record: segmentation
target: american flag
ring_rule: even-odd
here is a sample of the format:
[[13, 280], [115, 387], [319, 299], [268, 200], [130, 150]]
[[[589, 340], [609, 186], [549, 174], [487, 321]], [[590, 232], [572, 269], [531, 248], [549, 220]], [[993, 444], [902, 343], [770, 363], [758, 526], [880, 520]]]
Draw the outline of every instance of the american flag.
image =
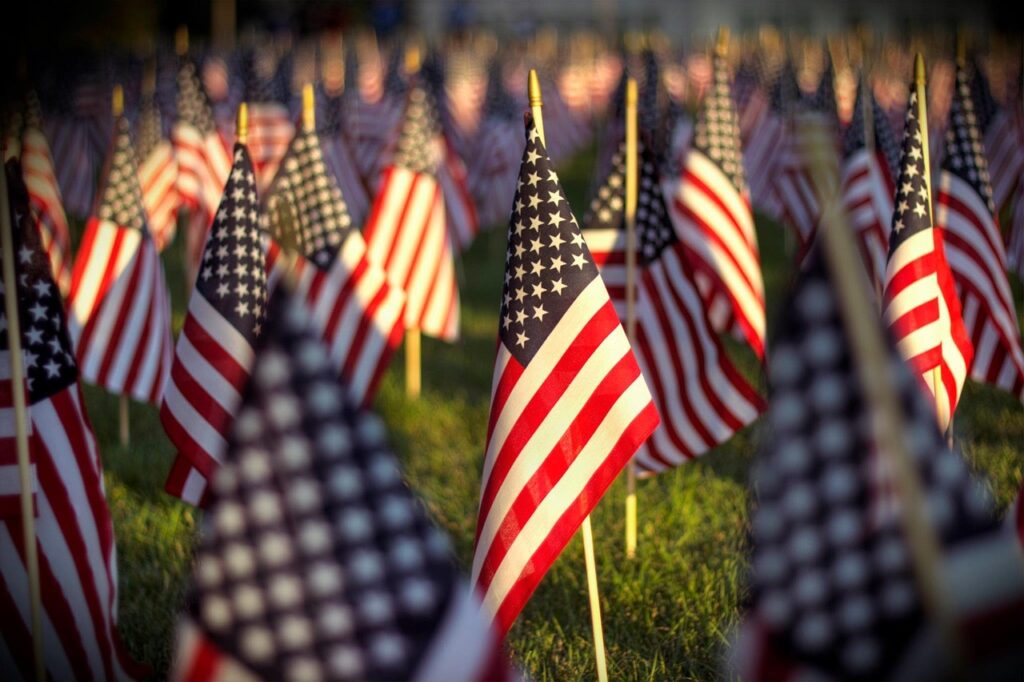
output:
[[770, 109], [770, 99], [765, 87], [767, 80], [765, 59], [761, 49], [744, 55], [736, 72], [732, 88], [737, 114], [741, 142], [745, 150], [754, 134], [765, 121]]
[[971, 93], [979, 130], [982, 134], [992, 188], [993, 200], [997, 214], [1008, 205], [1024, 174], [1024, 117], [1019, 110], [1019, 106], [1002, 107], [996, 102], [987, 79], [982, 71], [980, 63], [975, 60], [971, 82]]
[[511, 198], [514, 194], [523, 144], [520, 116], [514, 99], [506, 89], [500, 61], [494, 58], [490, 66], [481, 122], [477, 132], [473, 155], [469, 160], [469, 176], [470, 188], [475, 199], [481, 225], [490, 226], [506, 218], [511, 209]]
[[[757, 500], [752, 515], [751, 604], [732, 653], [730, 676], [753, 681], [943, 679], [952, 665], [924, 611], [889, 460], [871, 425], [876, 424], [880, 405], [874, 404], [847, 340], [849, 332], [819, 249], [811, 252], [796, 287], [781, 308], [783, 316], [768, 367], [770, 386], [769, 425], [752, 478]], [[875, 380], [887, 382], [898, 404], [907, 448], [928, 503], [925, 515], [943, 547], [942, 567], [969, 665], [991, 663], [997, 654], [1009, 654], [1019, 676], [1024, 605], [1024, 566], [1011, 538], [998, 528], [987, 486], [973, 477], [962, 457], [947, 448], [931, 407], [890, 341], [886, 346], [887, 371]], [[856, 324], [878, 324], [871, 320], [858, 320]], [[983, 676], [977, 679], [1013, 679]]]
[[452, 240], [446, 225], [446, 203], [436, 175], [445, 155], [444, 143], [429, 96], [421, 87], [415, 86], [410, 93], [394, 160], [385, 172], [364, 230], [371, 260], [384, 268], [391, 282], [402, 288], [407, 294], [405, 328], [419, 328], [425, 334], [451, 341], [458, 337], [459, 321], [459, 295], [455, 274]]
[[377, 187], [383, 167], [381, 157], [401, 125], [407, 91], [405, 82], [400, 72], [402, 52], [396, 48], [391, 52], [386, 77], [382, 73], [381, 56], [375, 46], [362, 52], [357, 66], [354, 53], [346, 62], [346, 73], [359, 78], [346, 79], [347, 118], [347, 133], [364, 182], [371, 190]]
[[82, 218], [89, 215], [93, 202], [97, 173], [102, 160], [93, 150], [91, 138], [85, 125], [75, 111], [72, 95], [74, 84], [60, 76], [60, 81], [53, 86], [53, 100], [48, 108], [44, 131], [50, 146], [57, 178], [66, 213]]
[[[880, 292], [884, 286], [889, 232], [893, 213], [894, 175], [898, 167], [898, 147], [887, 117], [875, 101], [870, 89], [862, 84], [858, 89], [851, 122], [844, 135], [840, 177], [840, 192], [850, 225], [855, 231], [864, 264], [875, 290]], [[873, 147], [868, 147], [867, 126], [871, 126], [873, 134]], [[869, 122], [865, 114], [865, 107], [871, 112]]]
[[181, 204], [190, 213], [186, 234], [187, 261], [194, 269], [198, 265], [209, 226], [221, 198], [220, 194], [227, 180], [232, 164], [230, 150], [217, 129], [210, 104], [199, 77], [195, 63], [187, 57], [182, 57], [177, 76], [177, 116], [172, 128], [171, 138], [178, 170], [177, 189]]
[[227, 435], [250, 375], [254, 354], [253, 348], [264, 324], [267, 289], [263, 233], [259, 226], [255, 175], [245, 146], [235, 145], [233, 165], [204, 250], [197, 279], [178, 341], [168, 383], [160, 407], [161, 422], [178, 453], [165, 486], [167, 492], [193, 504], [204, 505], [210, 478], [224, 455]]
[[267, 259], [272, 289], [286, 266], [280, 252], [281, 246], [298, 254], [294, 265], [297, 293], [307, 304], [351, 399], [357, 404], [367, 406], [372, 402], [378, 384], [402, 337], [406, 297], [400, 288], [389, 281], [385, 272], [368, 254], [366, 244], [348, 212], [344, 197], [325, 167], [319, 140], [315, 132], [303, 130], [295, 138], [267, 198], [268, 216], [276, 243], [271, 246]]
[[775, 219], [781, 219], [782, 209], [774, 184], [775, 172], [791, 141], [790, 113], [800, 92], [792, 62], [787, 60], [776, 74], [768, 96], [768, 109], [755, 127], [751, 128], [743, 147], [745, 174], [749, 179], [751, 200], [754, 206]]
[[456, 151], [453, 143], [447, 136], [443, 136], [444, 152], [444, 160], [437, 173], [437, 180], [440, 185], [445, 205], [446, 220], [450, 238], [454, 245], [463, 251], [469, 248], [479, 231], [479, 224], [475, 202], [469, 188], [468, 172], [465, 164]]
[[[909, 99], [894, 212], [891, 217], [892, 229], [888, 262], [884, 276], [883, 317], [896, 343], [900, 355], [905, 358], [919, 377], [937, 407], [939, 427], [946, 431], [951, 421], [971, 365], [973, 348], [965, 327], [953, 277], [945, 257], [941, 231], [933, 228], [930, 194], [920, 114], [923, 110], [913, 89]], [[935, 378], [941, 379], [941, 385], [936, 385]]]
[[975, 352], [969, 375], [976, 380], [994, 385], [1024, 400], [1024, 353], [1021, 349], [1018, 321], [1006, 272], [1007, 260], [994, 206], [983, 148], [970, 94], [968, 74], [959, 66], [946, 137], [946, 153], [940, 175], [935, 223], [941, 229], [947, 258], [960, 294], [964, 321]]
[[[128, 656], [117, 630], [118, 583], [113, 525], [105, 497], [102, 467], [78, 382], [78, 371], [65, 325], [64, 308], [60, 293], [51, 275], [51, 266], [32, 221], [29, 200], [17, 162], [10, 162], [6, 168], [11, 207], [23, 350], [28, 389], [29, 447], [35, 466], [35, 525], [41, 587], [45, 665], [48, 679], [142, 679], [148, 672]], [[5, 679], [33, 679], [33, 664], [26, 567], [20, 511], [10, 515], [0, 508], [0, 611], [0, 669]], [[0, 373], [9, 378], [7, 321], [0, 309]]]
[[253, 375], [232, 429], [225, 461], [214, 477], [211, 503], [197, 553], [193, 581], [179, 633], [174, 680], [246, 680], [503, 680], [512, 676], [500, 651], [500, 636], [481, 614], [478, 600], [458, 574], [447, 537], [431, 523], [425, 510], [404, 482], [395, 457], [387, 447], [385, 426], [375, 415], [357, 410], [346, 396], [301, 304], [294, 305], [282, 286], [270, 299], [267, 328], [257, 344]]
[[344, 95], [331, 97], [322, 92], [316, 102], [321, 105], [322, 115], [317, 116], [318, 129], [321, 133], [321, 142], [324, 161], [342, 192], [350, 215], [355, 225], [363, 225], [369, 210], [370, 197], [366, 186], [363, 181], [345, 133], [344, 108]]
[[[674, 467], [706, 452], [730, 438], [736, 431], [754, 421], [763, 409], [763, 401], [735, 367], [711, 327], [679, 241], [673, 229], [658, 180], [658, 162], [656, 154], [645, 144], [639, 150], [640, 169], [637, 220], [636, 334], [633, 341], [637, 357], [663, 422], [636, 454], [635, 463], [641, 471], [653, 473]], [[584, 222], [583, 235], [622, 320], [625, 324], [626, 235], [624, 221], [626, 159], [623, 146], [612, 160], [612, 170], [594, 198]]]
[[33, 219], [41, 236], [43, 248], [50, 259], [53, 275], [62, 295], [66, 296], [70, 288], [71, 276], [71, 253], [70, 234], [50, 149], [42, 129], [40, 106], [38, 99], [34, 94], [30, 94], [22, 140], [21, 161], [25, 184], [28, 190]]
[[736, 331], [761, 359], [765, 354], [765, 315], [764, 290], [757, 239], [743, 172], [736, 119], [732, 104], [725, 58], [716, 55], [714, 62], [714, 85], [705, 99], [702, 112], [696, 125], [692, 143], [678, 176], [664, 178], [664, 190], [671, 218], [715, 331]]
[[834, 70], [829, 57], [818, 88], [811, 97], [802, 97], [791, 115], [785, 141], [772, 172], [773, 191], [777, 198], [780, 210], [780, 219], [794, 231], [798, 241], [798, 262], [812, 243], [821, 215], [823, 198], [818, 196], [810, 165], [811, 150], [818, 146], [835, 149], [838, 141], [838, 118], [834, 87]]
[[112, 392], [159, 404], [171, 363], [172, 349], [170, 305], [163, 268], [146, 220], [128, 122], [122, 115], [117, 120], [114, 140], [96, 215], [89, 220], [76, 259], [68, 303], [70, 335], [75, 347], [83, 378]]
[[1018, 198], [1014, 205], [1007, 241], [1007, 264], [1010, 271], [1016, 273], [1020, 278], [1024, 278], [1024, 177], [1022, 177], [1018, 191]]
[[507, 632], [538, 584], [603, 493], [659, 423], [658, 413], [608, 294], [565, 197], [533, 120], [527, 123], [527, 141], [510, 223], [492, 394], [472, 576], [484, 599], [485, 609], [502, 633]]
[[161, 113], [152, 93], [143, 99], [138, 126], [138, 172], [143, 202], [154, 241], [160, 252], [173, 240], [177, 226], [177, 215], [180, 202], [178, 191], [178, 166], [171, 141], [164, 137]]
[[252, 50], [246, 58], [245, 67], [245, 100], [248, 104], [249, 116], [248, 146], [256, 172], [258, 188], [263, 192], [272, 181], [295, 133], [295, 126], [290, 116], [288, 104], [291, 98], [289, 75], [287, 71], [290, 61], [286, 58], [275, 61], [269, 50]]

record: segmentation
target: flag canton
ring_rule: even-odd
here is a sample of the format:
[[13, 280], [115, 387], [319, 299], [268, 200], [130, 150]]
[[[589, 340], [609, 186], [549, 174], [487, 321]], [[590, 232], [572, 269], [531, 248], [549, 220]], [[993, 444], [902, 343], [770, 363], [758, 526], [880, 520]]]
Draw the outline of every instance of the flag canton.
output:
[[417, 85], [411, 89], [408, 96], [405, 114], [395, 152], [394, 165], [404, 168], [416, 173], [435, 174], [441, 161], [442, 151], [440, 147], [441, 140], [439, 135], [440, 127], [437, 111], [431, 97], [421, 86]]
[[912, 89], [907, 108], [906, 121], [899, 167], [900, 171], [897, 183], [890, 244], [890, 256], [907, 239], [917, 233], [932, 227], [931, 200], [928, 191], [928, 182], [924, 155], [927, 142], [922, 133], [917, 94]]
[[[7, 178], [14, 243], [20, 323], [25, 375], [31, 403], [36, 403], [46, 399], [74, 384], [79, 374], [71, 343], [66, 330], [65, 313], [61, 295], [52, 278], [50, 262], [44, 250], [30, 213], [28, 195], [23, 183], [20, 164], [16, 161], [6, 163]], [[5, 310], [0, 310], [0, 350], [8, 351], [9, 347], [7, 318]], [[0, 296], [4, 293], [5, 282], [0, 282]]]
[[353, 226], [352, 221], [340, 189], [326, 169], [319, 138], [315, 132], [303, 130], [296, 135], [282, 164], [282, 169], [268, 201], [269, 216], [276, 238], [283, 244], [294, 248], [322, 269], [328, 268]]
[[207, 96], [198, 75], [195, 63], [187, 57], [183, 57], [177, 76], [178, 91], [177, 106], [177, 115], [178, 119], [197, 128], [204, 135], [216, 130], [212, 112]]
[[953, 173], [969, 184], [985, 202], [991, 214], [995, 214], [987, 163], [971, 96], [969, 79], [965, 69], [958, 64], [956, 75], [956, 90], [952, 100], [950, 112], [950, 122], [946, 132], [946, 156], [943, 163], [943, 170]]
[[716, 55], [713, 61], [713, 85], [705, 100], [702, 112], [695, 126], [693, 136], [693, 148], [706, 156], [725, 173], [737, 190], [743, 192], [745, 185], [741, 155], [739, 147], [739, 128], [732, 102], [729, 81], [728, 66], [724, 57]]
[[108, 167], [108, 172], [98, 211], [99, 218], [113, 222], [121, 227], [139, 230], [148, 235], [142, 200], [142, 194], [137, 175], [136, 156], [131, 140], [130, 126], [125, 116], [121, 116], [116, 119], [114, 143]]
[[[757, 504], [752, 520], [753, 543], [752, 576], [754, 608], [782, 650], [840, 679], [878, 679], [895, 664], [921, 625], [921, 606], [892, 477], [874, 436], [875, 408], [867, 400], [860, 373], [849, 354], [840, 310], [819, 251], [814, 251], [787, 306], [768, 370], [772, 393], [768, 435], [754, 473]], [[962, 458], [946, 448], [930, 407], [906, 365], [888, 343], [888, 373], [880, 380], [891, 381], [906, 419], [902, 436], [923, 485], [927, 506], [926, 515], [944, 545], [996, 526], [986, 487], [972, 479]]]
[[378, 418], [349, 405], [304, 309], [279, 288], [269, 304], [271, 326], [259, 341], [253, 375], [232, 428], [225, 460], [212, 481], [212, 501], [198, 552], [189, 609], [217, 647], [237, 658], [261, 679], [335, 679], [340, 680], [411, 679], [454, 593], [457, 576], [447, 538], [431, 524], [422, 507], [404, 483], [395, 458], [386, 445], [385, 428]]
[[[639, 169], [636, 221], [638, 263], [643, 266], [656, 261], [664, 249], [678, 241], [671, 223], [659, 181], [659, 161], [648, 145], [638, 142], [638, 161]], [[621, 143], [612, 160], [612, 166], [607, 177], [592, 200], [584, 220], [585, 229], [625, 229], [625, 143]]]
[[144, 162], [163, 139], [162, 123], [159, 109], [154, 96], [151, 94], [144, 97], [139, 117], [138, 128], [137, 160], [140, 165]]
[[532, 118], [527, 125], [527, 139], [510, 221], [500, 319], [499, 338], [523, 367], [528, 364], [576, 298], [598, 273]]
[[249, 156], [244, 146], [236, 143], [233, 165], [205, 247], [196, 289], [251, 343], [260, 335], [266, 318], [265, 313], [267, 290], [262, 232], [259, 226], [255, 176]]

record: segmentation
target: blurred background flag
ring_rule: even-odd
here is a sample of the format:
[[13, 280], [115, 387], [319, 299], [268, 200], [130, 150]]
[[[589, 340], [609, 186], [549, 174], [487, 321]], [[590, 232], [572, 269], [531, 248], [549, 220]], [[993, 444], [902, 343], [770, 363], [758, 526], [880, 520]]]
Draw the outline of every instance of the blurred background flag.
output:
[[68, 304], [70, 334], [75, 347], [83, 378], [112, 392], [159, 405], [171, 364], [172, 352], [170, 305], [163, 268], [147, 222], [137, 175], [136, 157], [126, 117], [119, 115], [103, 186], [95, 216], [89, 220], [76, 258]]

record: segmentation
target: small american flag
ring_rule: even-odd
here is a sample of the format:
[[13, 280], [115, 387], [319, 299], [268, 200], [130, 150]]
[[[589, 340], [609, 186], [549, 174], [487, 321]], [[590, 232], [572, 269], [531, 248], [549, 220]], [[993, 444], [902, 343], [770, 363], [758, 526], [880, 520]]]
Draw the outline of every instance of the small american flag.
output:
[[195, 287], [192, 292], [186, 317], [178, 341], [169, 380], [160, 406], [160, 416], [165, 430], [178, 452], [165, 487], [169, 493], [193, 504], [204, 505], [208, 483], [225, 452], [227, 434], [249, 379], [254, 353], [253, 348], [264, 323], [267, 294], [263, 233], [258, 224], [258, 206], [255, 176], [247, 151], [243, 145], [235, 145], [233, 165], [204, 250]]
[[[752, 515], [751, 605], [732, 654], [732, 675], [750, 681], [941, 679], [950, 668], [949, 652], [942, 649], [923, 608], [889, 462], [873, 429], [880, 406], [872, 403], [847, 339], [849, 335], [821, 252], [813, 249], [796, 286], [781, 308], [783, 316], [768, 367], [770, 384], [769, 425], [752, 479], [757, 499]], [[1001, 663], [1019, 675], [1024, 604], [1024, 565], [1011, 537], [999, 528], [987, 487], [973, 477], [962, 457], [947, 448], [935, 422], [934, 411], [890, 341], [886, 346], [888, 372], [876, 377], [896, 393], [913, 470], [919, 478], [927, 504], [926, 517], [943, 547], [942, 566], [968, 666]], [[1009, 677], [980, 675], [979, 679], [1013, 679]], [[857, 324], [878, 324], [871, 320], [857, 320]]]
[[24, 179], [27, 188], [34, 221], [42, 239], [42, 244], [50, 260], [54, 277], [63, 296], [67, 296], [71, 281], [71, 253], [70, 234], [66, 215], [63, 206], [52, 155], [42, 128], [40, 104], [34, 93], [30, 93], [27, 107], [21, 154]]
[[658, 413], [612, 303], [561, 188], [534, 123], [530, 120], [509, 232], [485, 460], [472, 576], [484, 599], [485, 609], [502, 633], [507, 632], [539, 582], [619, 472], [659, 424]]
[[480, 614], [479, 602], [458, 574], [447, 537], [433, 525], [419, 502], [403, 481], [395, 456], [388, 449], [384, 424], [373, 414], [359, 411], [347, 399], [303, 305], [295, 305], [282, 285], [270, 299], [267, 327], [257, 344], [252, 378], [234, 423], [225, 460], [213, 480], [213, 496], [197, 553], [193, 583], [180, 630], [174, 679], [207, 681], [239, 679], [288, 680], [501, 680], [510, 677], [497, 633]]
[[[29, 208], [29, 196], [21, 180], [22, 170], [13, 160], [6, 167], [12, 221], [24, 364], [28, 392], [29, 448], [34, 467], [35, 528], [39, 562], [46, 673], [50, 679], [141, 679], [148, 674], [123, 648], [117, 625], [118, 582], [114, 531], [104, 489], [102, 466], [78, 381], [79, 374], [65, 324], [64, 306]], [[3, 502], [7, 494], [17, 497], [19, 485], [9, 490], [5, 469], [9, 452], [13, 460], [14, 447], [2, 447], [0, 458], [0, 608], [5, 616], [0, 621], [0, 675], [5, 679], [33, 679], [33, 661], [23, 535], [19, 509], [4, 508]], [[2, 398], [10, 397], [7, 319], [0, 308], [0, 376], [8, 381], [0, 392]], [[4, 416], [0, 407], [0, 437], [8, 438]]]
[[305, 300], [322, 335], [330, 356], [354, 402], [365, 406], [371, 403], [381, 377], [402, 338], [405, 296], [400, 288], [389, 281], [385, 272], [368, 254], [366, 244], [348, 212], [344, 197], [325, 167], [318, 136], [313, 131], [302, 131], [294, 139], [267, 200], [268, 216], [276, 243], [271, 246], [268, 261], [272, 288], [282, 274], [281, 246], [299, 254], [296, 262], [297, 294]]
[[384, 268], [391, 282], [402, 288], [407, 294], [405, 328], [419, 328], [425, 334], [450, 341], [458, 339], [459, 321], [459, 295], [455, 274], [452, 239], [446, 225], [446, 205], [437, 174], [446, 154], [443, 137], [439, 133], [436, 113], [427, 93], [417, 85], [410, 92], [394, 159], [385, 172], [364, 231], [371, 260]]
[[1024, 353], [1021, 348], [1020, 333], [1012, 294], [1006, 274], [1007, 260], [995, 210], [983, 147], [970, 93], [968, 75], [962, 66], [957, 69], [956, 84], [946, 136], [946, 153], [942, 166], [936, 203], [935, 223], [941, 230], [947, 258], [960, 294], [964, 321], [975, 352], [970, 374], [976, 380], [994, 385], [1024, 401]]
[[475, 198], [481, 225], [490, 226], [506, 218], [511, 210], [511, 198], [514, 194], [523, 146], [521, 131], [521, 120], [514, 99], [506, 89], [500, 60], [494, 59], [490, 66], [481, 120], [475, 139], [474, 154], [469, 160], [469, 179], [471, 192]]
[[782, 216], [782, 208], [775, 186], [775, 172], [787, 151], [792, 133], [790, 123], [790, 113], [799, 94], [799, 88], [792, 63], [788, 58], [777, 72], [767, 95], [768, 103], [767, 110], [757, 126], [751, 129], [744, 143], [744, 164], [750, 185], [751, 200], [757, 208], [778, 221]]
[[695, 128], [691, 148], [677, 177], [665, 177], [664, 190], [671, 218], [715, 331], [734, 331], [751, 347], [757, 356], [763, 358], [765, 346], [765, 316], [764, 289], [759, 252], [740, 154], [738, 129], [731, 99], [727, 65], [723, 57], [716, 55], [714, 62], [714, 81]]
[[273, 179], [295, 133], [295, 126], [290, 116], [288, 104], [291, 98], [290, 85], [290, 58], [275, 59], [269, 50], [253, 50], [245, 58], [245, 99], [249, 109], [249, 130], [248, 145], [257, 176], [257, 186], [264, 192]]
[[[642, 472], [656, 473], [681, 464], [728, 440], [734, 433], [757, 418], [764, 406], [761, 398], [736, 369], [717, 336], [713, 332], [684, 253], [670, 221], [658, 177], [657, 155], [645, 144], [639, 150], [640, 171], [637, 218], [637, 274], [635, 351], [663, 422], [636, 454], [635, 463]], [[620, 321], [625, 322], [626, 234], [624, 222], [625, 186], [625, 151], [623, 145], [613, 158], [611, 171], [595, 197], [584, 220], [583, 235], [619, 313]]]
[[153, 93], [143, 98], [138, 126], [138, 172], [143, 202], [154, 241], [160, 252], [173, 240], [177, 226], [177, 216], [180, 200], [178, 193], [178, 166], [171, 140], [164, 138], [161, 114]]
[[95, 216], [89, 220], [75, 263], [68, 303], [70, 335], [74, 344], [83, 378], [112, 392], [159, 404], [171, 363], [172, 349], [170, 305], [163, 268], [146, 221], [128, 123], [123, 116], [118, 118], [104, 186]]
[[976, 60], [973, 65], [971, 83], [972, 102], [974, 106], [979, 130], [983, 137], [992, 188], [993, 200], [997, 214], [1008, 205], [1019, 183], [1024, 176], [1024, 131], [1021, 127], [1024, 122], [1018, 106], [1000, 107], [994, 98], [988, 80], [982, 70], [980, 63]]
[[217, 130], [210, 104], [199, 77], [195, 63], [186, 56], [181, 61], [177, 76], [177, 117], [172, 128], [171, 138], [178, 170], [177, 190], [181, 204], [190, 213], [186, 236], [186, 252], [187, 262], [193, 270], [198, 267], [209, 227], [221, 198], [220, 194], [231, 170], [232, 161], [229, 147]]
[[[870, 88], [858, 87], [851, 122], [844, 135], [840, 183], [840, 192], [850, 225], [855, 232], [863, 261], [875, 290], [880, 292], [884, 286], [889, 232], [893, 211], [893, 197], [895, 193], [894, 176], [898, 168], [898, 147], [887, 118], [875, 100]], [[872, 125], [874, 146], [868, 147], [866, 125]], [[870, 114], [870, 122], [865, 115], [865, 96]]]
[[344, 107], [344, 95], [330, 96], [322, 92], [316, 99], [320, 112], [317, 116], [317, 126], [320, 133], [324, 161], [342, 192], [351, 218], [356, 225], [363, 225], [369, 209], [370, 197], [361, 177], [353, 154], [345, 134]]
[[[965, 328], [956, 289], [944, 251], [941, 232], [933, 227], [929, 182], [926, 176], [925, 153], [917, 94], [912, 89], [909, 101], [892, 226], [889, 258], [884, 280], [883, 315], [902, 357], [906, 359], [938, 406], [939, 427], [946, 431], [951, 421], [971, 365], [973, 349]], [[939, 369], [940, 385], [934, 385], [933, 370]]]

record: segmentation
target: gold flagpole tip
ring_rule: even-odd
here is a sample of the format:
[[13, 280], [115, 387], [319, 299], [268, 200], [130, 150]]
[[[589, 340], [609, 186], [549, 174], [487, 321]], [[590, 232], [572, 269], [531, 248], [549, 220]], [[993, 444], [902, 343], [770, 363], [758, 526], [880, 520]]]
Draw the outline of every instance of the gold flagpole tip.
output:
[[315, 131], [315, 98], [313, 86], [310, 82], [303, 85], [302, 94], [302, 99], [303, 103], [302, 110], [302, 115], [303, 127], [305, 131], [310, 132]]
[[236, 122], [236, 138], [238, 142], [243, 145], [247, 144], [248, 132], [248, 110], [247, 103], [243, 101], [239, 105]]
[[405, 54], [405, 71], [410, 76], [418, 73], [421, 66], [421, 60], [419, 47], [416, 43], [411, 43], [406, 47]]
[[636, 79], [632, 77], [627, 79], [625, 95], [625, 101], [628, 106], [636, 106], [638, 99], [638, 88]]
[[727, 55], [730, 35], [730, 31], [729, 27], [725, 25], [721, 25], [718, 31], [715, 50], [718, 56], [723, 57]]
[[529, 105], [532, 107], [537, 106], [543, 106], [541, 90], [536, 69], [530, 69], [529, 73], [528, 86]]
[[176, 52], [179, 56], [183, 56], [187, 54], [189, 47], [189, 34], [188, 27], [184, 25], [180, 25], [177, 29], [175, 35], [175, 48]]
[[112, 98], [112, 113], [115, 118], [122, 116], [124, 112], [124, 93], [123, 88], [120, 84], [116, 84], [113, 89]]
[[915, 54], [914, 69], [914, 79], [915, 83], [924, 85], [926, 82], [926, 73], [924, 59], [921, 53], [919, 52]]

